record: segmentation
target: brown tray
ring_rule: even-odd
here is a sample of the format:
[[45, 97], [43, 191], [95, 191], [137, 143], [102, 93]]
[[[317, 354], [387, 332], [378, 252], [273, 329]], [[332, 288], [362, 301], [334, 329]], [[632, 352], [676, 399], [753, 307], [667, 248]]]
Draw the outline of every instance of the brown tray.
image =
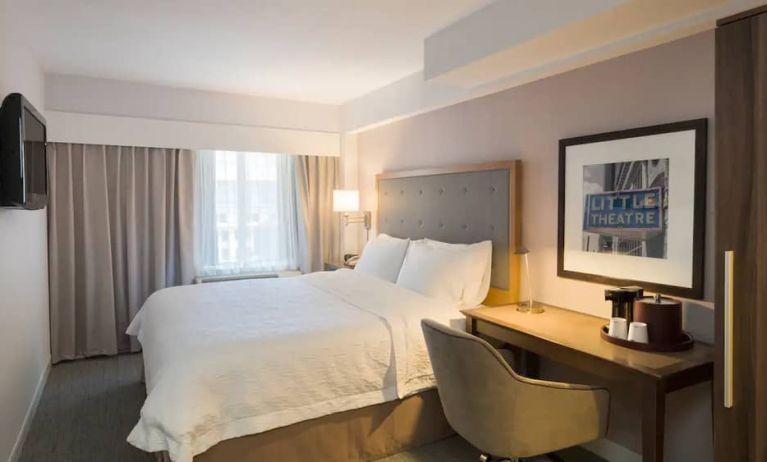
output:
[[688, 333], [683, 331], [683, 337], [680, 342], [671, 344], [663, 344], [643, 343], [635, 342], [610, 336], [608, 332], [609, 325], [605, 325], [600, 330], [602, 339], [608, 342], [621, 346], [637, 350], [652, 352], [668, 352], [683, 351], [691, 348], [694, 344], [694, 338]]

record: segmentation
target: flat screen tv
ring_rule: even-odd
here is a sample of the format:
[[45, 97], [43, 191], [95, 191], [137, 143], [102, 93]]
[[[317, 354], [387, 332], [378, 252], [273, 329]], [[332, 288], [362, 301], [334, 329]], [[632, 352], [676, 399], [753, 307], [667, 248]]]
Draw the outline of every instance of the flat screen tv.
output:
[[19, 93], [12, 93], [5, 98], [0, 109], [0, 206], [22, 208], [31, 210], [44, 208], [47, 204], [46, 123], [41, 114]]

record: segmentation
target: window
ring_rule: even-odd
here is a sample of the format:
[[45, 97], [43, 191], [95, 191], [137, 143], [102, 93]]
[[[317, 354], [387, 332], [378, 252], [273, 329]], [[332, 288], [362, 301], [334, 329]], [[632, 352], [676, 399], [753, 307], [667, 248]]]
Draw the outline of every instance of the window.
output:
[[223, 151], [202, 151], [197, 153], [195, 258], [197, 275], [213, 275], [292, 270], [298, 268], [298, 257], [297, 198], [295, 192], [295, 170], [292, 155]]

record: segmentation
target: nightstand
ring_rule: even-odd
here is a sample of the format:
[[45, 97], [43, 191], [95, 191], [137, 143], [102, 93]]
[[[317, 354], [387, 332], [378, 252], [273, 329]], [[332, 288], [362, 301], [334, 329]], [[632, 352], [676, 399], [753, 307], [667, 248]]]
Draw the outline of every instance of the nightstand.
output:
[[327, 271], [335, 271], [343, 268], [352, 269], [355, 267], [341, 262], [325, 262], [324, 265], [324, 270]]

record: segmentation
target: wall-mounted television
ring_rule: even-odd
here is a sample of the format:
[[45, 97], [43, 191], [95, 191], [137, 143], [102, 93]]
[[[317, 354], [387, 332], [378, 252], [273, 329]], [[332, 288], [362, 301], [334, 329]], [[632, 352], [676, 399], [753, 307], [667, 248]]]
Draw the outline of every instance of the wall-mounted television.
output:
[[11, 93], [4, 99], [0, 108], [0, 206], [22, 208], [31, 210], [44, 208], [47, 204], [48, 191], [47, 184], [46, 141], [46, 122], [40, 113], [20, 93]]

